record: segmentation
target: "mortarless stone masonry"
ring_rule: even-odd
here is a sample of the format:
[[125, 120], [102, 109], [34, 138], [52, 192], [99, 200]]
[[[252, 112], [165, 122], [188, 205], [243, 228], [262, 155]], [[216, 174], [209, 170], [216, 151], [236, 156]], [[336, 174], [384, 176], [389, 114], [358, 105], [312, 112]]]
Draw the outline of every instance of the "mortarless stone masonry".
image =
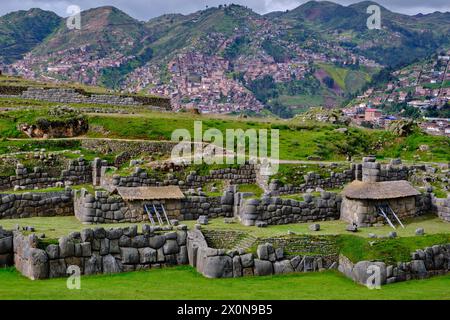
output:
[[26, 236], [18, 232], [14, 232], [14, 260], [17, 270], [30, 279], [42, 279], [62, 277], [68, 276], [67, 271], [68, 266], [79, 266], [82, 275], [105, 274], [134, 271], [164, 266], [188, 264], [188, 259], [186, 243], [187, 235], [187, 226], [179, 225], [176, 230], [162, 235], [157, 228], [144, 225], [142, 233], [138, 233], [137, 226], [105, 230], [104, 228], [86, 229], [80, 232], [73, 232], [69, 236], [60, 238], [58, 244], [51, 244], [41, 248], [40, 240], [34, 234]]

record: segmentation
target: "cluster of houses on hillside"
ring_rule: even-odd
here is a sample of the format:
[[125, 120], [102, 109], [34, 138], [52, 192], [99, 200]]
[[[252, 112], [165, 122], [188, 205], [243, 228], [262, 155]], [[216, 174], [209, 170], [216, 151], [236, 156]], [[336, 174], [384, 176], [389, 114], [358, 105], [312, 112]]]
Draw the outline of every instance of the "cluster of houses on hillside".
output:
[[446, 53], [442, 53], [434, 59], [421, 64], [417, 64], [393, 73], [393, 76], [399, 80], [389, 82], [386, 87], [380, 90], [370, 89], [356, 99], [355, 104], [366, 103], [376, 107], [383, 105], [390, 105], [398, 103], [405, 103], [409, 106], [423, 110], [433, 107], [441, 108], [449, 104], [450, 98], [450, 50]]
[[[344, 115], [350, 118], [354, 124], [361, 126], [368, 126], [376, 128], [385, 128], [393, 121], [401, 120], [401, 117], [384, 114], [382, 110], [371, 107], [368, 107], [364, 104], [359, 105], [343, 109]], [[422, 129], [425, 132], [432, 135], [450, 136], [450, 119], [442, 118], [429, 118], [425, 117], [419, 121], [419, 125]]]
[[17, 61], [9, 67], [9, 73], [22, 76], [26, 78], [37, 79], [56, 82], [61, 81], [80, 82], [85, 84], [96, 85], [103, 69], [114, 67], [119, 67], [129, 60], [134, 58], [134, 56], [126, 56], [117, 51], [105, 57], [99, 57], [88, 44], [79, 47], [62, 50], [46, 55], [33, 55], [29, 53], [21, 60]]

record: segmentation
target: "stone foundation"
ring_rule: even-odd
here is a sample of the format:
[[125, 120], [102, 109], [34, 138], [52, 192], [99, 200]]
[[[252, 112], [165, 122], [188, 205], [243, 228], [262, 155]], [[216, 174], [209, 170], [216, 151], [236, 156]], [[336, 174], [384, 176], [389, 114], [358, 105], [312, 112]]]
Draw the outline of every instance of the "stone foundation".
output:
[[269, 225], [284, 224], [313, 221], [336, 220], [340, 217], [341, 197], [337, 194], [323, 191], [320, 197], [314, 197], [309, 194], [304, 194], [304, 201], [298, 201], [291, 199], [284, 199], [276, 197], [264, 197], [261, 199], [248, 199], [243, 201], [243, 205], [240, 206], [238, 215], [242, 223], [247, 226], [264, 224]]

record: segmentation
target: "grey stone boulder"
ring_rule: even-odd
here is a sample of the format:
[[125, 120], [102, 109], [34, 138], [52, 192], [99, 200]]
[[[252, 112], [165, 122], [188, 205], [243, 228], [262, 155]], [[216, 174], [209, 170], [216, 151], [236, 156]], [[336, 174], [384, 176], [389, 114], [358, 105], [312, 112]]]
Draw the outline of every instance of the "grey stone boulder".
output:
[[302, 260], [300, 256], [296, 256], [294, 257], [290, 260], [291, 264], [291, 265], [294, 269], [298, 269], [297, 268], [299, 265], [301, 261]]
[[387, 276], [387, 272], [385, 263], [381, 262], [359, 261], [361, 262], [359, 262], [355, 264], [353, 269], [352, 274], [354, 281], [355, 281], [366, 286], [368, 278], [372, 276], [374, 274], [369, 272], [369, 267], [374, 266], [374, 269], [378, 267], [380, 272], [380, 276], [379, 281], [380, 281], [380, 285], [382, 285], [386, 283]]
[[66, 264], [64, 259], [58, 259], [54, 260], [50, 260], [49, 263], [49, 278], [53, 278], [64, 277], [67, 275], [67, 269]]
[[74, 242], [70, 239], [67, 237], [61, 237], [59, 240], [59, 251], [60, 257], [64, 258], [65, 257], [70, 257], [75, 255], [75, 249]]
[[0, 254], [2, 254], [11, 253], [13, 250], [13, 237], [11, 236], [9, 237], [7, 237], [0, 239]]
[[243, 273], [243, 268], [241, 263], [241, 259], [240, 256], [234, 256], [233, 259], [233, 277], [242, 277]]
[[320, 224], [313, 224], [309, 226], [309, 230], [314, 231], [319, 231], [320, 229]]
[[[84, 266], [84, 274], [86, 275], [90, 275], [97, 274], [102, 272], [102, 257], [97, 254], [94, 254], [90, 257], [85, 259]], [[106, 270], [105, 269], [105, 273], [115, 273], [113, 272], [106, 272]], [[116, 260], [113, 257], [114, 261]]]
[[203, 271], [204, 276], [211, 278], [229, 278], [233, 277], [233, 262], [231, 257], [223, 255], [225, 256], [216, 256], [206, 257], [204, 262]]
[[397, 237], [397, 233], [395, 231], [391, 231], [388, 235], [388, 238], [396, 238]]
[[31, 248], [29, 253], [30, 255], [29, 262], [28, 275], [32, 280], [43, 279], [48, 278], [49, 272], [49, 268], [48, 257], [45, 251], [40, 249], [35, 248]]
[[423, 276], [427, 274], [427, 270], [425, 266], [425, 264], [423, 260], [412, 260], [410, 264], [410, 269], [412, 273], [417, 274]]
[[176, 254], [179, 252], [179, 246], [176, 240], [170, 239], [168, 240], [166, 240], [165, 245], [164, 243], [163, 250], [165, 255]]
[[180, 253], [176, 254], [177, 264], [181, 265], [188, 264], [189, 262], [187, 246], [183, 245], [184, 246], [180, 246], [179, 252]]
[[254, 259], [254, 267], [255, 275], [262, 276], [272, 275], [273, 273], [273, 266], [271, 262], [269, 261], [257, 259]]
[[83, 242], [89, 242], [93, 240], [94, 234], [94, 233], [92, 229], [85, 229], [80, 232], [81, 240]]
[[149, 240], [149, 243], [150, 247], [154, 249], [158, 249], [162, 247], [164, 244], [166, 240], [165, 236], [159, 235], [148, 238], [150, 239]]
[[125, 248], [120, 248], [122, 260], [123, 265], [124, 264], [135, 264], [139, 263], [139, 253], [137, 249], [128, 247], [129, 248], [123, 247]]
[[280, 260], [284, 258], [284, 252], [283, 248], [277, 248], [275, 251], [275, 255], [277, 260]]
[[201, 225], [207, 225], [208, 223], [208, 216], [204, 215], [202, 215], [197, 219], [197, 223]]
[[157, 261], [157, 252], [155, 249], [149, 248], [142, 248], [137, 250], [139, 251], [140, 263], [143, 264], [156, 263]]
[[253, 267], [254, 262], [253, 255], [252, 253], [247, 253], [249, 254], [244, 254], [240, 256], [241, 258], [241, 263], [243, 268], [246, 268]]
[[420, 236], [424, 235], [425, 233], [424, 228], [417, 228], [415, 231], [415, 235]]
[[59, 255], [59, 246], [54, 244], [50, 244], [52, 245], [48, 245], [46, 249], [46, 252], [50, 260], [57, 259], [58, 259]]
[[91, 244], [90, 242], [84, 242], [80, 244], [81, 250], [81, 255], [84, 257], [90, 257], [92, 255]]
[[117, 261], [116, 260], [112, 255], [107, 255], [103, 257], [102, 256], [103, 273], [108, 274], [117, 273], [121, 272], [121, 268]]
[[268, 251], [267, 244], [261, 244], [263, 245], [258, 245], [257, 250], [257, 257], [261, 260], [267, 260], [269, 259], [269, 255]]
[[274, 268], [274, 273], [277, 274], [293, 273], [294, 271], [294, 269], [291, 264], [290, 260], [281, 260], [283, 261], [278, 261], [274, 262], [273, 266]]

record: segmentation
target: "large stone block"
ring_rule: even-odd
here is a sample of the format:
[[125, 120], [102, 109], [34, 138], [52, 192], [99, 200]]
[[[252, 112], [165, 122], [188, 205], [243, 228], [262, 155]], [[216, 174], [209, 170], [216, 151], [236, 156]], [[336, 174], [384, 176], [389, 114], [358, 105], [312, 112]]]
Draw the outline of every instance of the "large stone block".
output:
[[[84, 263], [84, 274], [86, 275], [90, 275], [97, 274], [102, 272], [102, 257], [97, 254], [93, 254], [90, 258], [85, 258]], [[105, 273], [108, 273], [108, 272], [105, 271]], [[113, 273], [114, 272], [109, 272], [109, 273]]]
[[381, 262], [360, 261], [354, 265], [352, 273], [353, 279], [357, 282], [361, 284], [366, 285], [369, 277], [373, 278], [372, 275], [378, 274], [379, 270], [379, 282], [381, 286], [386, 283], [387, 276], [387, 272], [385, 263]]
[[122, 260], [123, 265], [124, 264], [135, 264], [139, 263], [139, 253], [137, 249], [135, 248], [127, 247], [129, 248], [125, 247], [124, 248], [120, 248]]
[[162, 247], [166, 241], [165, 236], [158, 235], [149, 238], [149, 243], [150, 247], [154, 249], [158, 249]]
[[178, 244], [176, 240], [168, 239], [170, 240], [166, 240], [165, 245], [164, 243], [163, 250], [165, 255], [173, 254], [177, 254], [179, 252], [179, 248]]
[[203, 272], [204, 275], [209, 278], [229, 278], [233, 277], [233, 262], [231, 257], [227, 256], [214, 256], [210, 257], [205, 257]]
[[257, 259], [254, 259], [254, 265], [255, 275], [262, 276], [270, 275], [273, 274], [273, 266], [271, 262], [269, 261]]
[[63, 277], [67, 276], [67, 271], [66, 264], [64, 259], [58, 259], [54, 260], [50, 260], [49, 263], [49, 278], [54, 278]]
[[102, 256], [103, 272], [103, 273], [108, 274], [117, 273], [121, 272], [121, 268], [117, 261], [116, 260], [112, 255], [107, 255], [103, 257]]
[[274, 262], [273, 266], [274, 268], [274, 273], [277, 274], [293, 273], [294, 271], [294, 269], [291, 264], [290, 260], [281, 260], [283, 261], [278, 261]]
[[143, 264], [156, 263], [157, 261], [157, 252], [155, 249], [149, 248], [141, 248], [137, 250], [139, 251], [140, 263]]
[[67, 237], [63, 237], [59, 239], [59, 253], [60, 257], [64, 258], [66, 257], [70, 257], [75, 255], [75, 246], [73, 241]]

